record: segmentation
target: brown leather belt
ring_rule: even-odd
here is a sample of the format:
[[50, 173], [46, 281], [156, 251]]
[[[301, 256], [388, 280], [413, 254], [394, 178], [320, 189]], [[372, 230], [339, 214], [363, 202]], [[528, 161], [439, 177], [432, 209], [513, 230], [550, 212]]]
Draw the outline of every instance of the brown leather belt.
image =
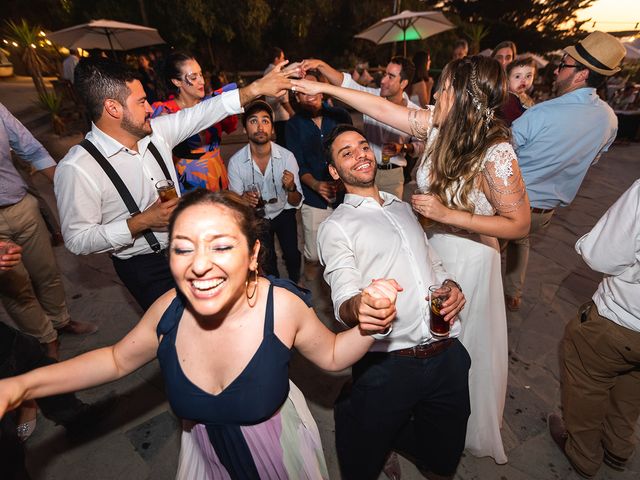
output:
[[389, 170], [402, 167], [399, 165], [390, 163], [388, 164], [378, 164], [377, 167], [378, 169], [383, 170]]
[[449, 338], [444, 340], [434, 342], [429, 344], [419, 345], [416, 346], [389, 352], [391, 354], [422, 359], [433, 357], [441, 353], [448, 348], [455, 342], [456, 338]]
[[534, 207], [530, 207], [532, 208], [530, 209], [532, 213], [540, 214], [544, 214], [552, 212], [554, 212], [555, 209], [554, 208], [548, 209], [542, 209]]

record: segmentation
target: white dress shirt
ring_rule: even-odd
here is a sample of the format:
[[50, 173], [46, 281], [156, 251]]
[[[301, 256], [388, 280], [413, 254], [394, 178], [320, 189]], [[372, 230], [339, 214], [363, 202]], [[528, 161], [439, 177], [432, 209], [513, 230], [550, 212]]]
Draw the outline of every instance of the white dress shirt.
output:
[[576, 250], [593, 270], [604, 273], [604, 277], [592, 298], [601, 316], [633, 331], [640, 332], [640, 180], [636, 180], [634, 184], [616, 201], [596, 224], [591, 231], [579, 239], [575, 246]]
[[[378, 164], [382, 164], [382, 147], [384, 143], [393, 143], [406, 144], [411, 143], [414, 147], [413, 157], [420, 158], [424, 150], [424, 142], [418, 140], [408, 134], [364, 114], [363, 117], [365, 138], [367, 139], [373, 151]], [[343, 78], [342, 87], [362, 91], [378, 96], [380, 95], [380, 89], [365, 87], [359, 84], [353, 79], [349, 73], [343, 73]], [[405, 167], [407, 163], [403, 152], [390, 158], [390, 163]], [[411, 101], [406, 93], [403, 93], [403, 97], [406, 102], [406, 107], [412, 109], [420, 110], [420, 107]]]
[[[111, 251], [117, 258], [126, 259], [136, 255], [152, 253], [152, 249], [143, 235], [133, 238], [127, 224], [130, 214], [114, 185], [96, 161], [83, 147], [76, 145], [69, 150], [56, 169], [54, 188], [66, 247], [75, 254], [87, 254]], [[232, 114], [239, 114], [242, 110], [238, 89], [204, 101], [193, 107], [172, 114], [150, 119], [153, 133], [138, 141], [138, 152], [127, 148], [103, 132], [94, 123], [86, 138], [92, 142], [114, 168], [123, 181], [141, 211], [145, 210], [159, 198], [155, 188], [156, 182], [165, 178], [161, 168], [147, 147], [152, 140], [164, 160], [174, 183], [178, 187], [178, 181], [172, 161], [172, 148], [187, 138]], [[163, 249], [167, 247], [168, 237], [167, 232], [153, 231]]]
[[[431, 342], [433, 338], [429, 330], [428, 287], [454, 278], [444, 270], [440, 257], [429, 245], [427, 238], [410, 205], [385, 192], [379, 192], [383, 200], [383, 206], [372, 198], [349, 194], [345, 196], [344, 203], [337, 207], [333, 214], [320, 225], [318, 236], [318, 250], [320, 261], [325, 266], [324, 277], [330, 286], [336, 319], [344, 323], [339, 316], [340, 305], [359, 293], [375, 279], [395, 279], [403, 289], [398, 295], [396, 303], [397, 315], [390, 335], [374, 335], [377, 340], [369, 351], [391, 351]], [[459, 320], [451, 326], [450, 337], [457, 337], [460, 332]]]
[[262, 197], [265, 201], [272, 198], [277, 198], [277, 202], [265, 204], [265, 218], [272, 219], [278, 216], [283, 210], [301, 208], [302, 200], [296, 205], [288, 204], [288, 195], [282, 184], [282, 176], [285, 169], [292, 173], [297, 190], [302, 196], [302, 189], [298, 173], [299, 168], [293, 153], [271, 141], [271, 157], [265, 169], [264, 176], [251, 157], [250, 145], [248, 144], [231, 157], [228, 167], [229, 189], [242, 195], [248, 185], [255, 183], [259, 184]]

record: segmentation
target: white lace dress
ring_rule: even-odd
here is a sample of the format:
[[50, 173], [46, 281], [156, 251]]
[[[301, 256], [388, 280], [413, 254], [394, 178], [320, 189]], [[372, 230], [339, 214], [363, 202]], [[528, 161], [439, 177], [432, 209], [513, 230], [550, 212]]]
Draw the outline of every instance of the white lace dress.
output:
[[[464, 292], [467, 302], [465, 308], [460, 314], [462, 330], [460, 339], [468, 351], [472, 360], [469, 381], [471, 413], [468, 423], [465, 446], [466, 450], [477, 457], [490, 456], [500, 465], [507, 462], [500, 431], [506, 394], [508, 367], [508, 350], [506, 316], [503, 293], [499, 247], [497, 239], [461, 231], [453, 233], [435, 229], [427, 229], [428, 240], [442, 258], [446, 270], [454, 275]], [[489, 201], [483, 192], [477, 188], [472, 191], [471, 200], [475, 206], [475, 214], [493, 216], [499, 210], [509, 206], [501, 204], [501, 192], [513, 193], [513, 184], [518, 190], [521, 179], [514, 179], [512, 162], [517, 160], [510, 143], [499, 143], [489, 148], [482, 164], [483, 177], [497, 194]], [[418, 188], [429, 188], [431, 163], [426, 154], [416, 172]], [[429, 133], [425, 153], [437, 135], [437, 129], [433, 128]], [[448, 198], [456, 197], [455, 190]]]

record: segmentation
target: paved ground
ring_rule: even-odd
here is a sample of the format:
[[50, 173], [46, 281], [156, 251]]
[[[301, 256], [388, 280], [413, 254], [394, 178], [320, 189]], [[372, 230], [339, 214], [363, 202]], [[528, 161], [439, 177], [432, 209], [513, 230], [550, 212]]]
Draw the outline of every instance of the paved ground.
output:
[[[624, 147], [614, 147], [589, 173], [575, 203], [557, 214], [546, 235], [534, 237], [523, 307], [520, 312], [508, 315], [510, 352], [509, 385], [504, 420], [503, 436], [509, 459], [508, 465], [498, 466], [491, 460], [464, 455], [456, 479], [534, 479], [538, 480], [578, 478], [547, 435], [546, 414], [559, 407], [559, 389], [557, 349], [565, 325], [582, 303], [589, 299], [601, 276], [590, 271], [573, 250], [574, 242], [590, 228], [608, 207], [640, 174], [640, 144]], [[122, 397], [97, 438], [83, 443], [69, 443], [61, 427], [57, 427], [40, 415], [36, 431], [26, 444], [29, 470], [34, 479], [172, 479], [175, 474], [179, 442], [177, 424], [166, 403], [157, 363], [153, 362], [124, 380], [80, 393], [84, 401], [94, 401], [111, 392]], [[101, 327], [98, 333], [86, 338], [62, 337], [61, 356], [65, 358], [117, 341], [137, 322], [140, 312], [113, 272], [110, 260], [104, 255], [78, 257], [57, 246], [56, 253], [66, 288], [73, 318], [94, 322]], [[320, 429], [331, 478], [339, 479], [333, 436], [332, 402], [350, 373], [327, 374], [319, 371], [299, 356], [294, 354], [290, 375], [305, 394]], [[636, 454], [627, 473], [619, 474], [604, 467], [596, 478], [627, 480], [640, 478], [640, 460]], [[327, 325], [332, 325], [326, 289], [314, 283], [317, 312]], [[404, 480], [423, 478], [413, 466], [402, 459]], [[43, 184], [43, 192], [52, 200], [50, 188]], [[225, 156], [239, 147], [234, 145], [225, 148]], [[3, 86], [0, 82], [0, 101], [4, 102]], [[4, 311], [0, 311], [0, 321], [8, 321]], [[14, 102], [18, 112], [22, 103]]]

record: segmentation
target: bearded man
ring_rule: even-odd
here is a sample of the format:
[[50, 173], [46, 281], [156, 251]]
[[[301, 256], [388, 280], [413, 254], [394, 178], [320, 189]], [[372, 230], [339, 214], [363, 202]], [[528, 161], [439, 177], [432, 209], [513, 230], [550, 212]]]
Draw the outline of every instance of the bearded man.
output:
[[164, 253], [168, 245], [167, 224], [179, 199], [160, 200], [155, 186], [159, 181], [170, 180], [177, 186], [178, 181], [172, 160], [172, 148], [184, 140], [231, 115], [242, 112], [242, 106], [261, 95], [278, 95], [290, 85], [280, 65], [264, 77], [244, 88], [227, 92], [174, 114], [150, 119], [152, 111], [136, 72], [125, 65], [105, 58], [81, 60], [75, 70], [75, 88], [86, 104], [93, 126], [81, 144], [71, 148], [56, 170], [54, 185], [65, 245], [73, 253], [82, 255], [94, 253], [110, 252], [117, 274], [140, 305], [145, 310], [161, 295], [175, 286]]

